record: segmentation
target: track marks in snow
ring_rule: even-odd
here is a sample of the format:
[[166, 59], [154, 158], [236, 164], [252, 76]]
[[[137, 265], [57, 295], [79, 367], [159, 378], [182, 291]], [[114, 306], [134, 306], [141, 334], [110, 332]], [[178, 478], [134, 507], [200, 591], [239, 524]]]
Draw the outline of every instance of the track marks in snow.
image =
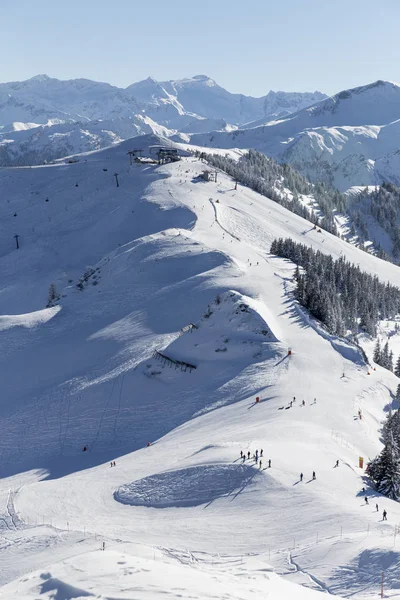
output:
[[214, 211], [215, 221], [223, 231], [239, 242], [241, 241], [239, 237], [232, 233], [222, 225], [218, 217], [217, 207], [216, 207], [215, 203], [211, 197], [209, 200], [212, 206]]
[[215, 500], [222, 497], [230, 497], [232, 501], [251, 484], [256, 476], [260, 476], [255, 468], [243, 464], [239, 465], [206, 465], [187, 468], [154, 475], [120, 486], [114, 494], [114, 498], [121, 503], [136, 506], [145, 506], [159, 508], [196, 506], [204, 504], [208, 505]]
[[331, 594], [330, 590], [323, 582], [318, 579], [313, 575], [307, 571], [301, 568], [293, 559], [291, 552], [289, 550], [287, 558], [290, 567], [292, 567], [296, 573], [300, 572], [306, 575], [310, 581], [315, 584], [316, 588], [323, 592]]

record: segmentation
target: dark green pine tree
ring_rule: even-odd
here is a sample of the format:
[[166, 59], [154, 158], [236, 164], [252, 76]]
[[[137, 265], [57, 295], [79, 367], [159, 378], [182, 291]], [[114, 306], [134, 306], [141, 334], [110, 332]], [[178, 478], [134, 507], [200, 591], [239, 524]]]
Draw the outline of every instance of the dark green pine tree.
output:
[[384, 448], [380, 456], [380, 465], [379, 480], [377, 483], [377, 491], [394, 500], [400, 500], [400, 464], [399, 449], [394, 439], [393, 433], [390, 433], [387, 440]]
[[377, 339], [374, 350], [373, 359], [375, 363], [380, 364], [381, 364], [381, 348], [380, 346], [379, 339]]
[[390, 356], [389, 345], [388, 340], [385, 344], [381, 353], [381, 360], [380, 365], [385, 368], [388, 369], [390, 368]]
[[397, 377], [400, 377], [400, 354], [399, 356], [396, 363], [395, 370], [394, 372]]

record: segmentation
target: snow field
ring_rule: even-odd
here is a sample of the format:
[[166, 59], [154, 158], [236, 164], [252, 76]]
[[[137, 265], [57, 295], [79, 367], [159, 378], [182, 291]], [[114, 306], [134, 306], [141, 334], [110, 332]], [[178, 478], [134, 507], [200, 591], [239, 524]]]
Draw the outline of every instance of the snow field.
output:
[[[299, 309], [290, 294], [293, 265], [267, 253], [272, 239], [287, 236], [338, 257], [342, 254], [368, 271], [400, 285], [399, 270], [324, 232], [317, 234], [309, 223], [246, 188], [234, 191], [231, 180], [220, 173], [218, 185], [192, 182], [204, 166], [193, 158], [161, 167], [128, 166], [125, 146], [88, 156], [84, 162], [66, 166], [1, 172], [10, 195], [10, 206], [3, 205], [0, 269], [9, 274], [0, 292], [0, 303], [6, 352], [0, 357], [5, 401], [0, 406], [4, 434], [1, 445], [3, 473], [0, 490], [2, 500], [11, 488], [17, 516], [26, 524], [43, 521], [63, 530], [101, 536], [108, 540], [216, 555], [245, 557], [241, 578], [253, 578], [246, 561], [251, 554], [280, 565], [294, 545], [293, 560], [312, 574], [332, 538], [337, 545], [342, 534], [348, 546], [344, 567], [359, 559], [361, 534], [370, 528], [370, 547], [384, 548], [400, 518], [399, 505], [379, 497], [379, 504], [388, 509], [389, 523], [381, 523], [380, 514], [365, 510], [361, 488], [365, 485], [357, 457], [371, 458], [380, 450], [379, 427], [397, 383], [395, 376], [378, 367], [370, 374], [352, 345], [331, 338]], [[104, 592], [108, 580], [123, 577], [113, 558], [103, 579], [101, 557], [85, 554], [86, 576], [64, 561], [48, 571], [38, 572], [18, 584], [22, 593], [65, 594], [64, 584], [88, 593], [116, 597], [116, 589]], [[40, 317], [51, 281], [62, 291], [61, 309], [48, 320]], [[14, 201], [24, 235], [19, 253], [5, 243], [13, 222]], [[316, 577], [322, 582], [318, 589], [331, 586], [342, 555], [340, 551]], [[194, 364], [197, 368], [189, 374], [152, 356], [156, 349], [173, 359]], [[339, 589], [363, 598], [366, 594], [360, 583], [343, 577]], [[264, 449], [262, 469], [252, 461], [240, 462], [240, 450], [253, 452]], [[35, 211], [30, 208], [31, 175], [44, 194]], [[147, 587], [164, 566], [152, 564], [141, 586]], [[75, 286], [88, 264], [94, 268], [80, 291]], [[56, 226], [44, 218], [51, 192]], [[102, 591], [87, 590], [88, 573], [92, 572]], [[373, 551], [365, 569], [380, 570]], [[30, 569], [42, 569], [38, 556], [31, 556]], [[119, 171], [121, 187], [116, 189], [113, 173]], [[170, 590], [172, 584], [165, 574], [158, 576]], [[202, 573], [202, 590], [207, 593], [207, 577]], [[230, 578], [231, 598], [238, 589]], [[191, 322], [199, 328], [181, 333]], [[375, 494], [368, 489], [372, 510]], [[106, 183], [95, 184], [105, 173]], [[136, 564], [141, 551], [135, 548]]]
[[234, 557], [225, 562], [224, 557], [214, 557], [213, 561], [206, 562], [207, 557], [190, 553], [175, 554], [166, 550], [162, 552], [155, 550], [151, 552], [141, 549], [133, 555], [131, 547], [127, 545], [119, 550], [109, 550], [93, 552], [52, 565], [47, 569], [34, 572], [20, 580], [3, 587], [4, 598], [15, 598], [17, 594], [21, 600], [28, 600], [39, 595], [42, 598], [100, 598], [109, 599], [120, 598], [126, 600], [136, 597], [152, 600], [160, 597], [187, 598], [206, 600], [218, 597], [230, 600], [251, 600], [267, 594], [271, 598], [292, 598], [294, 593], [301, 600], [311, 600], [318, 597], [314, 591], [305, 589], [280, 579], [262, 560], [253, 558], [244, 560], [240, 557]]

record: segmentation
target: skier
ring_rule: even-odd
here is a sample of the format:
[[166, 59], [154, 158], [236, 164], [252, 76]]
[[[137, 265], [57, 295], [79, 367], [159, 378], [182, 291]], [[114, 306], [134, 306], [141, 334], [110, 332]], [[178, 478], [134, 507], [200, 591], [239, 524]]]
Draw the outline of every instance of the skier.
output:
[[243, 454], [243, 464], [245, 462], [246, 458], [245, 454]]
[[261, 449], [260, 452], [260, 457], [263, 457], [263, 449]]
[[365, 495], [365, 504], [369, 505], [367, 504], [369, 504], [368, 499], [367, 495], [366, 497]]
[[303, 408], [305, 405], [305, 401], [303, 398], [302, 404]]
[[376, 510], [378, 513], [379, 509], [378, 504], [376, 504]]
[[255, 455], [255, 460], [257, 463], [258, 459], [258, 450], [256, 450]]
[[111, 460], [110, 467], [113, 467], [113, 463]]
[[383, 512], [383, 520], [387, 520], [387, 512], [385, 509]]
[[290, 407], [292, 407], [293, 401], [290, 401]]
[[116, 462], [114, 460], [113, 462], [113, 466], [115, 467], [116, 466]]
[[336, 462], [336, 467], [340, 466], [339, 465], [339, 458]]
[[241, 449], [240, 454], [241, 459], [243, 456], [243, 452]]
[[300, 476], [300, 480], [302, 483], [303, 479], [303, 474], [301, 471]]
[[147, 447], [150, 447], [151, 443], [149, 441], [147, 444]]
[[262, 466], [262, 462], [260, 459], [259, 463], [259, 467], [261, 470]]
[[250, 451], [248, 451], [248, 459], [250, 459]]
[[294, 395], [293, 400], [294, 403], [296, 401], [296, 397]]
[[314, 481], [316, 479], [316, 475], [315, 471], [313, 471], [312, 478]]
[[86, 450], [87, 452], [87, 448], [85, 445], [83, 448], [84, 453]]
[[269, 459], [268, 462], [268, 467], [271, 468], [271, 459]]

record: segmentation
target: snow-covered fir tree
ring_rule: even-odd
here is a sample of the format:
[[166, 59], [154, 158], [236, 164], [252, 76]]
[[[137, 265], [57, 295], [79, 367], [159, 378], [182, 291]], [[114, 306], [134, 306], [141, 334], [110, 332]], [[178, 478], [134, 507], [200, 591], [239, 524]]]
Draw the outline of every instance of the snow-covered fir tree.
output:
[[375, 363], [380, 364], [381, 358], [381, 349], [379, 339], [377, 339], [376, 343], [374, 348], [373, 359]]
[[349, 210], [352, 220], [356, 227], [361, 241], [372, 240], [377, 251], [377, 255], [385, 260], [391, 260], [390, 256], [380, 247], [379, 241], [374, 239], [374, 229], [370, 227], [371, 216], [387, 234], [392, 244], [392, 256], [397, 262], [400, 257], [400, 188], [391, 183], [384, 183], [375, 190], [370, 192], [368, 188], [363, 190], [360, 194], [349, 199]]
[[400, 354], [397, 360], [394, 372], [397, 377], [400, 377]]
[[374, 482], [377, 490], [386, 496], [394, 500], [400, 500], [400, 462], [399, 449], [392, 428], [386, 433], [385, 446], [381, 453], [371, 464], [369, 468], [369, 475]]
[[[400, 290], [394, 286], [382, 283], [377, 276], [372, 276], [361, 271], [359, 267], [348, 262], [342, 257], [336, 260], [331, 257], [296, 242], [289, 238], [285, 239], [280, 238], [273, 241], [271, 248], [271, 253], [291, 260], [303, 270], [296, 269], [295, 276], [296, 284], [295, 295], [301, 305], [307, 308], [313, 316], [320, 320], [331, 333], [342, 336], [349, 332], [354, 336], [362, 330], [375, 338], [377, 324], [381, 320], [394, 318], [400, 311]], [[393, 367], [393, 356], [387, 342], [382, 349], [378, 341], [375, 347], [374, 360], [391, 371]]]

